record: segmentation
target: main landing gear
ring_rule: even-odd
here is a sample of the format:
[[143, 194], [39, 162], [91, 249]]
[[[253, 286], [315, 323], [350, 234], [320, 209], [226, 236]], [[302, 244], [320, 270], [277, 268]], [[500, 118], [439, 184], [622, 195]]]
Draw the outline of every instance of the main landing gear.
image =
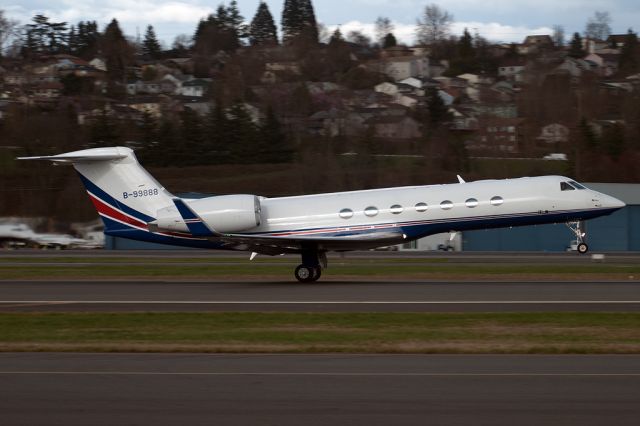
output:
[[585, 243], [584, 238], [586, 235], [586, 233], [582, 231], [582, 226], [580, 221], [574, 221], [572, 222], [568, 222], [567, 225], [574, 234], [576, 238], [576, 249], [580, 254], [584, 254], [588, 252], [589, 248], [587, 244]]
[[327, 267], [326, 253], [313, 250], [311, 251], [304, 251], [302, 254], [302, 264], [295, 269], [295, 276], [298, 281], [304, 283], [308, 283], [317, 281], [321, 277], [322, 269]]

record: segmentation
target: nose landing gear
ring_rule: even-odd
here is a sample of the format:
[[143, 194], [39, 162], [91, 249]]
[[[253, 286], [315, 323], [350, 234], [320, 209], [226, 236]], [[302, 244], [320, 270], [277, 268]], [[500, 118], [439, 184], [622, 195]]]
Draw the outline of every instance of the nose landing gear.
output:
[[574, 234], [576, 238], [576, 249], [580, 254], [584, 254], [588, 252], [589, 248], [587, 244], [586, 244], [584, 240], [586, 233], [582, 231], [582, 226], [580, 221], [574, 221], [572, 222], [568, 222], [567, 225]]

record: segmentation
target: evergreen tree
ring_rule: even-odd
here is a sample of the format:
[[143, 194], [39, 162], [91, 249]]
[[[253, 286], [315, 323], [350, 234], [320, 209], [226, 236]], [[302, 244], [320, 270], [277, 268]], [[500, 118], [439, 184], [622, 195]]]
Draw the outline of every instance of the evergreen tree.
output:
[[388, 48], [397, 46], [397, 40], [393, 33], [389, 33], [384, 37], [383, 42], [383, 48]]
[[277, 28], [274, 22], [273, 17], [267, 5], [264, 1], [261, 1], [257, 11], [250, 25], [250, 45], [277, 45], [278, 43]]
[[220, 100], [217, 100], [207, 117], [205, 128], [205, 133], [206, 137], [204, 147], [205, 152], [203, 157], [206, 164], [217, 164], [229, 162], [230, 154], [227, 145], [228, 135], [230, 130], [229, 121], [224, 110], [224, 106]]
[[448, 109], [439, 93], [438, 89], [434, 87], [427, 88], [426, 98], [427, 96], [428, 119], [429, 123], [434, 127], [439, 127], [443, 123], [449, 119], [450, 115]]
[[582, 40], [579, 33], [575, 32], [570, 43], [569, 50], [569, 56], [575, 58], [580, 58], [585, 57], [586, 53], [583, 48], [582, 44]]
[[48, 17], [41, 14], [38, 14], [31, 19], [33, 23], [26, 25], [25, 39], [24, 41], [25, 49], [28, 54], [54, 54], [59, 53], [65, 50], [67, 46], [67, 39], [68, 35], [66, 22], [50, 22]]
[[344, 43], [345, 40], [339, 27], [333, 32], [333, 33], [329, 42], [329, 45], [332, 46], [338, 45]]
[[314, 8], [311, 0], [299, 0], [303, 25], [303, 34], [306, 39], [314, 43], [318, 43], [318, 25], [315, 14]]
[[302, 37], [303, 40], [317, 43], [318, 39], [318, 32], [317, 23], [313, 6], [311, 0], [285, 0], [282, 18], [283, 41], [289, 42]]
[[229, 126], [234, 130], [227, 134], [227, 146], [230, 153], [231, 161], [235, 163], [245, 164], [254, 162], [254, 155], [258, 140], [258, 130], [244, 106], [241, 104], [234, 104], [228, 111]]
[[196, 112], [192, 108], [185, 107], [180, 114], [180, 141], [178, 155], [178, 162], [185, 165], [191, 165], [202, 164], [202, 156], [204, 152], [204, 135], [202, 121]]
[[68, 52], [73, 55], [76, 55], [79, 49], [79, 41], [78, 34], [77, 34], [75, 26], [72, 25], [69, 30], [69, 32], [67, 36], [67, 52]]
[[287, 163], [292, 161], [293, 157], [293, 150], [288, 138], [282, 130], [281, 124], [278, 120], [272, 107], [268, 107], [265, 118], [260, 128], [259, 135], [260, 136], [258, 153], [261, 161], [268, 163]]
[[155, 33], [154, 29], [152, 25], [148, 25], [145, 34], [143, 42], [142, 48], [144, 55], [150, 57], [148, 58], [157, 59], [160, 57], [162, 49]]
[[460, 58], [464, 60], [473, 59], [474, 55], [473, 39], [471, 35], [465, 27], [463, 34], [458, 42], [458, 54]]
[[249, 30], [248, 26], [244, 24], [244, 17], [240, 13], [236, 0], [232, 0], [226, 12], [228, 17], [227, 20], [228, 24], [228, 28], [234, 32], [240, 41], [241, 40], [246, 39], [249, 35]]
[[77, 26], [77, 45], [74, 54], [85, 59], [92, 59], [94, 55], [96, 55], [98, 48], [98, 44], [100, 36], [97, 23], [96, 21], [80, 21]]
[[298, 0], [285, 0], [283, 10], [281, 23], [282, 25], [283, 41], [288, 42], [292, 40], [299, 35], [303, 27], [303, 18]]
[[107, 76], [112, 81], [120, 81], [125, 80], [127, 68], [133, 61], [132, 50], [120, 28], [117, 20], [113, 19], [107, 26], [103, 37], [101, 41], [102, 47], [102, 51], [105, 57], [107, 69]]

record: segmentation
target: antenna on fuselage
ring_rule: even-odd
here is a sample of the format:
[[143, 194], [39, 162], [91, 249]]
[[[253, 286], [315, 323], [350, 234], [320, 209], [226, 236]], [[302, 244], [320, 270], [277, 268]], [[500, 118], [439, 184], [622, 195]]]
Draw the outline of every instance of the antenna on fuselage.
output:
[[458, 180], [460, 184], [466, 183], [466, 181], [459, 175], [457, 175]]

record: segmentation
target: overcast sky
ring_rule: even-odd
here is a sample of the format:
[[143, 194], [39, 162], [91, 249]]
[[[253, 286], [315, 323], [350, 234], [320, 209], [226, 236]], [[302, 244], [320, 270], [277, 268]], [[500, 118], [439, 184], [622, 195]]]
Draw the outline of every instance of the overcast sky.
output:
[[[611, 14], [613, 33], [621, 33], [632, 27], [636, 32], [640, 23], [640, 5], [636, 0], [447, 0], [314, 0], [317, 19], [331, 28], [340, 25], [344, 34], [356, 28], [371, 34], [374, 20], [379, 16], [391, 17], [396, 26], [396, 36], [403, 42], [410, 43], [414, 41], [415, 22], [427, 4], [436, 3], [451, 13], [455, 17], [454, 32], [459, 33], [466, 27], [493, 41], [521, 41], [525, 35], [550, 33], [554, 24], [563, 25], [567, 34], [577, 31], [582, 32], [588, 19], [596, 11], [607, 11]], [[159, 37], [169, 45], [177, 34], [192, 35], [198, 20], [213, 11], [221, 1], [215, 0], [20, 0], [19, 4], [13, 0], [0, 0], [0, 7], [10, 17], [26, 24], [36, 13], [42, 13], [57, 21], [77, 22], [81, 20], [97, 20], [102, 27], [115, 16], [128, 36], [135, 36], [138, 28], [142, 35], [147, 24], [154, 26]], [[260, 0], [237, 0], [244, 17], [250, 22], [258, 6]], [[283, 0], [266, 0], [275, 18], [279, 22]]]

